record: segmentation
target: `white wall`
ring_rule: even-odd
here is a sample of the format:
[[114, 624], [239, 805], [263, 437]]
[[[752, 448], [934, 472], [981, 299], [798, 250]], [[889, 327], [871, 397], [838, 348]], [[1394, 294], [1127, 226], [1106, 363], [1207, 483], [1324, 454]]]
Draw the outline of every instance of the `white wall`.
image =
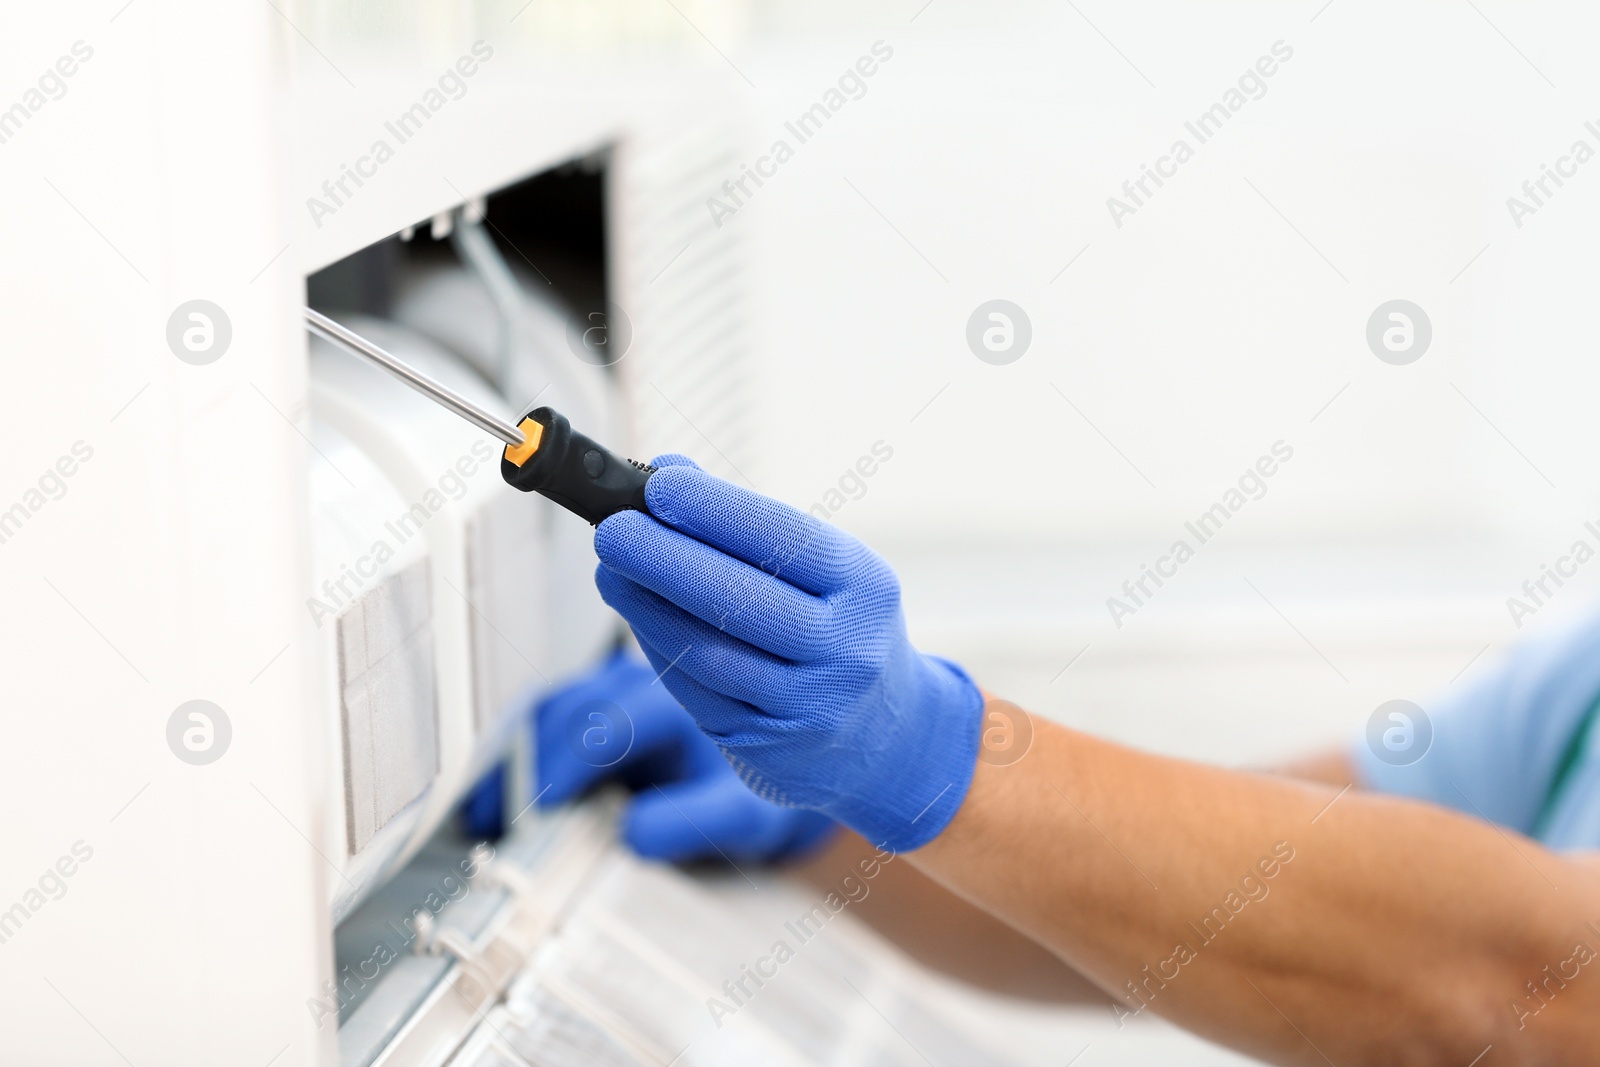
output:
[[[0, 859], [0, 1000], [5, 1006], [4, 1060], [32, 1064], [328, 1062], [332, 1032], [317, 1033], [302, 1004], [332, 967], [324, 862], [308, 843], [326, 803], [329, 761], [313, 711], [312, 658], [298, 592], [306, 587], [304, 442], [299, 435], [305, 380], [303, 329], [290, 313], [301, 298], [300, 277], [263, 267], [290, 238], [276, 90], [281, 63], [271, 9], [152, 0], [131, 4], [41, 6], [17, 11], [0, 43], [4, 109], [21, 100], [32, 116], [0, 146], [0, 187], [9, 215], [0, 264], [7, 384], [0, 394], [0, 509], [27, 509], [0, 546], [0, 661], [6, 693], [6, 739], [0, 759], [0, 803], [8, 817]], [[168, 347], [167, 321], [181, 305], [199, 298], [218, 304], [231, 322], [231, 345], [200, 365]], [[169, 745], [168, 720], [193, 699], [214, 703], [213, 762], [196, 766]], [[93, 51], [64, 84], [43, 79], [64, 55]], [[64, 485], [43, 480], [70, 451], [82, 462]]]
[[[1344, 730], [1394, 695], [1419, 699], [1450, 682], [1475, 654], [1518, 637], [1504, 601], [1600, 514], [1587, 448], [1596, 373], [1586, 352], [1600, 164], [1584, 168], [1519, 230], [1504, 202], [1582, 136], [1591, 81], [1575, 6], [1308, 4], [993, 6], [937, 0], [859, 11], [765, 7], [750, 49], [734, 53], [729, 89], [752, 100], [751, 161], [878, 39], [895, 56], [725, 225], [747, 227], [760, 258], [763, 458], [749, 472], [761, 489], [810, 506], [878, 439], [894, 447], [893, 457], [835, 517], [901, 565], [915, 630], [1055, 713], [1149, 744], [1214, 757], [1260, 758]], [[1148, 606], [1117, 628], [1105, 604], [1279, 439], [1295, 456]], [[967, 315], [995, 296], [1017, 302], [1033, 321], [1033, 345], [1017, 364], [979, 362], [964, 342]], [[1424, 307], [1435, 337], [1418, 363], [1392, 367], [1367, 349], [1365, 323], [1378, 304], [1399, 296]], [[1183, 129], [1281, 39], [1294, 54], [1207, 144]], [[1182, 136], [1197, 152], [1119, 229], [1105, 202]], [[1595, 576], [1583, 572], [1526, 629], [1585, 607]], [[1046, 683], [1087, 643], [1092, 649], [1055, 687]]]

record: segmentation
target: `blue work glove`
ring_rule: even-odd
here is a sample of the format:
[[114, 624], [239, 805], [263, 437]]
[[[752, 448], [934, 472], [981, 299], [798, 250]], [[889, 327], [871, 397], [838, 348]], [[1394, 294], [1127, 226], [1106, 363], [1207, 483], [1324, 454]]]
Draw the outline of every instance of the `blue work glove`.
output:
[[483, 841], [499, 841], [506, 831], [505, 815], [507, 786], [510, 770], [506, 762], [502, 761], [486, 772], [463, 798], [458, 813], [460, 831], [464, 836]]
[[776, 802], [823, 812], [881, 846], [900, 851], [918, 848], [943, 831], [965, 798], [973, 774], [980, 738], [983, 696], [957, 665], [919, 653], [907, 640], [897, 579], [887, 564], [858, 540], [804, 512], [708, 475], [683, 457], [663, 455], [645, 487], [650, 514], [627, 510], [608, 517], [596, 530], [597, 584], [604, 600], [626, 618], [663, 682], [719, 746], [754, 793]]
[[822, 814], [777, 806], [754, 795], [741, 783], [726, 760], [644, 662], [620, 650], [591, 673], [540, 702], [536, 714], [536, 758], [540, 804], [548, 806], [569, 801], [604, 780], [617, 779], [638, 791], [623, 814], [620, 830], [623, 838], [639, 855], [671, 862], [720, 856], [733, 860], [771, 861], [795, 857], [823, 843], [837, 827]]

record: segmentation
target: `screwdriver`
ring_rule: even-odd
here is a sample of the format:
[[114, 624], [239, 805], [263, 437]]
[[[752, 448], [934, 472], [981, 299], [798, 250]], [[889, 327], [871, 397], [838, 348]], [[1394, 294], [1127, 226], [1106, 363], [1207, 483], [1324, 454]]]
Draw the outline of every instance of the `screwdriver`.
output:
[[617, 455], [573, 428], [565, 417], [548, 406], [533, 409], [514, 426], [424, 374], [367, 339], [308, 306], [304, 310], [308, 331], [383, 369], [408, 386], [506, 443], [500, 469], [504, 481], [522, 492], [536, 491], [596, 526], [610, 515], [623, 510], [647, 511], [644, 485], [656, 468]]

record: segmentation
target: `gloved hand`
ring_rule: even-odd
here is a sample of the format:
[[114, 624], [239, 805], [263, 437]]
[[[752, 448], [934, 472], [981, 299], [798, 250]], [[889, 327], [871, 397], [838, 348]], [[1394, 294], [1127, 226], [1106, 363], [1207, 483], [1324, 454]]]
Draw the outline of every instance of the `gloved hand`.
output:
[[537, 788], [541, 805], [560, 804], [613, 777], [639, 791], [622, 815], [621, 836], [639, 855], [677, 862], [721, 856], [734, 860], [770, 861], [794, 857], [822, 844], [836, 828], [834, 822], [822, 814], [777, 806], [754, 795], [740, 782], [727, 761], [645, 663], [624, 651], [616, 652], [590, 674], [541, 701], [536, 712]]
[[921, 847], [944, 829], [966, 797], [978, 753], [983, 700], [977, 687], [959, 666], [919, 653], [907, 639], [896, 578], [886, 563], [859, 541], [811, 515], [711, 476], [680, 456], [662, 456], [646, 487], [647, 514], [631, 510], [610, 516], [596, 529], [597, 583], [603, 599], [626, 618], [664, 683], [717, 743], [753, 792], [776, 802], [825, 812], [877, 844], [899, 851]]

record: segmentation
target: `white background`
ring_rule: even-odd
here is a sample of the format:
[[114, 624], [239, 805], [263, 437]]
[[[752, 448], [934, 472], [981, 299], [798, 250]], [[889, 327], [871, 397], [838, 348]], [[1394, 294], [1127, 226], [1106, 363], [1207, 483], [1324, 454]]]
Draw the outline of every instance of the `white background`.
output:
[[[1586, 608], [1595, 577], [1584, 571], [1519, 632], [1505, 602], [1600, 515], [1589, 445], [1595, 380], [1588, 326], [1600, 165], [1590, 164], [1517, 229], [1504, 202], [1580, 137], [1596, 109], [1574, 10], [1445, 4], [988, 6], [936, 1], [923, 9], [762, 13], [731, 60], [730, 93], [749, 100], [751, 160], [877, 39], [893, 45], [895, 56], [727, 225], [747, 227], [758, 260], [761, 458], [746, 470], [762, 489], [808, 507], [880, 438], [896, 455], [833, 520], [866, 538], [901, 567], [913, 631], [1025, 704], [1145, 745], [1230, 761], [1263, 760], [1353, 732], [1384, 699], [1426, 699], [1511, 641]], [[1280, 439], [1295, 457], [1144, 609], [1118, 629], [1105, 604]], [[1120, 229], [1105, 202], [1177, 138], [1279, 39], [1294, 57]], [[992, 297], [1017, 302], [1033, 321], [1032, 347], [1009, 367], [980, 363], [964, 341], [968, 314]], [[1395, 297], [1417, 302], [1433, 322], [1432, 347], [1411, 366], [1383, 364], [1365, 345], [1367, 316]]]

